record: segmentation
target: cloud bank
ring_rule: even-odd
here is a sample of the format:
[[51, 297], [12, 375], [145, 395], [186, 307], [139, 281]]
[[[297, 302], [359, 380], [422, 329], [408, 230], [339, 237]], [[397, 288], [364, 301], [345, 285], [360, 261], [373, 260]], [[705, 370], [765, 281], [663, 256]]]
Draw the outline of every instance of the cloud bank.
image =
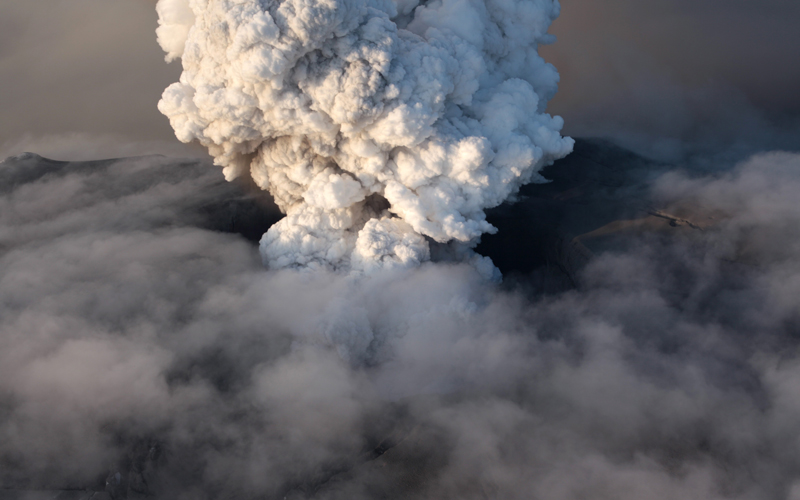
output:
[[676, 498], [796, 498], [800, 487], [798, 312], [800, 265], [799, 155], [777, 153], [753, 158], [725, 174], [699, 178], [673, 172], [654, 183], [650, 200], [673, 213], [703, 221], [704, 230], [644, 231], [622, 239], [626, 244], [598, 255], [580, 273], [580, 288], [545, 296], [487, 283], [470, 265], [442, 263], [355, 279], [337, 274], [263, 270], [257, 248], [239, 236], [210, 230], [207, 207], [238, 194], [206, 164], [153, 158], [62, 165], [27, 156], [0, 163], [0, 422], [0, 478], [5, 487], [101, 487], [131, 496], [153, 492], [169, 498], [275, 497], [300, 498]]

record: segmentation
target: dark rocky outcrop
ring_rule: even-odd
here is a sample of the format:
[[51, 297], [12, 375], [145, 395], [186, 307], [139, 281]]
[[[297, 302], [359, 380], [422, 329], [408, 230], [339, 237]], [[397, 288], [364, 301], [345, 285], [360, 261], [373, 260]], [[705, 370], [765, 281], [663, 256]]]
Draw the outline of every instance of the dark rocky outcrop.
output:
[[543, 176], [551, 181], [545, 184], [530, 184], [522, 187], [516, 201], [508, 202], [487, 212], [487, 219], [499, 229], [498, 234], [484, 236], [477, 249], [478, 253], [489, 256], [506, 277], [514, 281], [523, 279], [542, 291], [557, 291], [576, 286], [578, 270], [602, 245], [597, 230], [607, 234], [616, 233], [613, 225], [650, 217], [655, 210], [648, 200], [650, 182], [665, 172], [668, 166], [642, 157], [606, 141], [598, 139], [577, 139], [573, 154], [544, 169]]

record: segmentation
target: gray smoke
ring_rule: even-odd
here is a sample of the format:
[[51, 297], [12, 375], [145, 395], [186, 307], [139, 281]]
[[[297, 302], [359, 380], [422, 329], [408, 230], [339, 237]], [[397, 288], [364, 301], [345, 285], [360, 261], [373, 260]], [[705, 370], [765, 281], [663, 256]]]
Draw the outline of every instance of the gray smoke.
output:
[[671, 173], [654, 182], [648, 200], [680, 222], [678, 228], [628, 221], [639, 231], [594, 234], [608, 243], [580, 273], [580, 288], [543, 296], [523, 287], [490, 285], [466, 264], [425, 264], [418, 269], [375, 274], [358, 280], [325, 272], [263, 271], [257, 247], [207, 218], [227, 210], [221, 200], [241, 197], [206, 164], [153, 157], [95, 163], [57, 164], [31, 156], [10, 159], [0, 165], [3, 191], [0, 207], [0, 458], [3, 484], [18, 487], [86, 487], [119, 470], [127, 488], [173, 498], [267, 497], [364, 498], [796, 498], [800, 469], [797, 343], [800, 275], [800, 212], [794, 199], [800, 184], [800, 156], [779, 153], [758, 156], [714, 178]]

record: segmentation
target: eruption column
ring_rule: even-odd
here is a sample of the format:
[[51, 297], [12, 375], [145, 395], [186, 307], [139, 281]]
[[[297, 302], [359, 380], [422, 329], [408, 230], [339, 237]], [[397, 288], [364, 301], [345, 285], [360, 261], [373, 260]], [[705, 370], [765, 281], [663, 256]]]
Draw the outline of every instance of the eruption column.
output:
[[262, 257], [271, 268], [304, 267], [368, 273], [378, 269], [413, 266], [430, 258], [430, 242], [461, 260], [470, 260], [489, 273], [494, 266], [471, 251], [483, 233], [496, 231], [485, 219], [484, 209], [499, 205], [524, 183], [544, 181], [538, 171], [572, 151], [572, 139], [560, 137], [563, 120], [543, 113], [556, 88], [559, 74], [538, 55], [538, 45], [553, 41], [546, 31], [561, 9], [557, 0], [433, 0], [421, 4], [415, 0], [158, 0], [158, 40], [170, 60], [180, 57], [184, 68], [179, 82], [167, 88], [159, 105], [182, 142], [198, 141], [207, 147], [228, 180], [247, 174], [263, 189], [269, 190], [286, 217], [267, 231], [261, 241]]

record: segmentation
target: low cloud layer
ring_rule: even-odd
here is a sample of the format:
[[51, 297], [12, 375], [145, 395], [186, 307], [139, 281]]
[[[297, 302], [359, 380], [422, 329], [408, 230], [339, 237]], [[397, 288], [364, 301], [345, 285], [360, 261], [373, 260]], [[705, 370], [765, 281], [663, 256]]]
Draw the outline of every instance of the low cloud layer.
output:
[[652, 203], [693, 223], [676, 232], [644, 231], [624, 236], [580, 272], [580, 288], [542, 297], [523, 288], [488, 284], [468, 266], [429, 263], [416, 270], [356, 279], [330, 274], [264, 271], [256, 247], [242, 237], [208, 229], [207, 208], [237, 194], [207, 165], [155, 157], [87, 164], [50, 164], [32, 156], [1, 163], [0, 246], [0, 482], [13, 487], [108, 486], [176, 498], [253, 497], [263, 495], [293, 498], [677, 498], [797, 498], [800, 491], [798, 304], [800, 280], [800, 214], [794, 197], [800, 185], [800, 156], [778, 153], [759, 156], [711, 179], [669, 173], [652, 186]]

